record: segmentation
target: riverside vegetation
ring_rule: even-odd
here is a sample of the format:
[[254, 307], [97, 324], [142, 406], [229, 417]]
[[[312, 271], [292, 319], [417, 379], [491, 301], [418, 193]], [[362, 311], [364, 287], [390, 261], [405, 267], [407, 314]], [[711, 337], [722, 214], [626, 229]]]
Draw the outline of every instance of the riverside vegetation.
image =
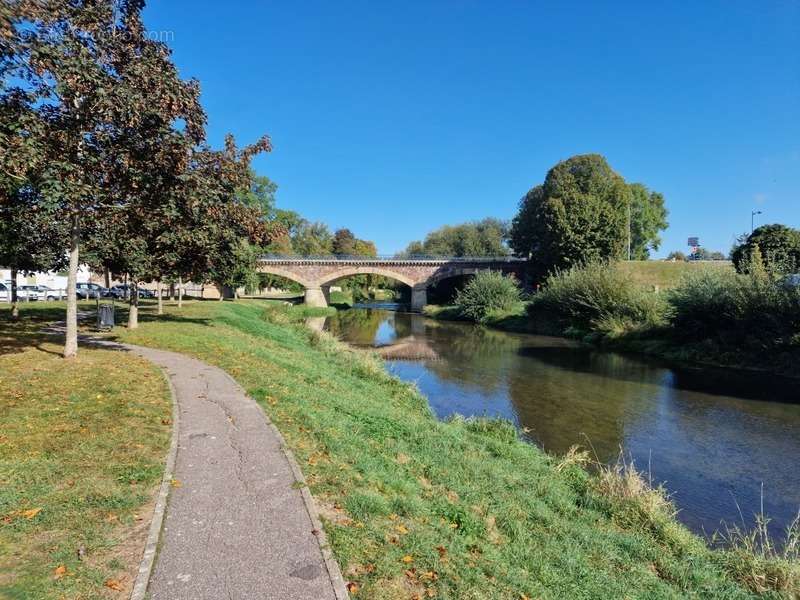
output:
[[798, 593], [798, 566], [791, 553], [748, 552], [740, 537], [730, 550], [713, 550], [674, 520], [674, 509], [661, 490], [652, 489], [633, 467], [622, 462], [611, 468], [596, 467], [596, 475], [586, 470], [589, 455], [576, 449], [559, 459], [519, 440], [510, 423], [484, 419], [437, 421], [423, 398], [413, 387], [389, 375], [373, 355], [349, 349], [326, 334], [309, 331], [298, 320], [322, 312], [246, 301], [234, 303], [188, 303], [180, 314], [170, 307], [164, 318], [145, 316], [140, 329], [121, 333], [123, 340], [183, 352], [226, 369], [263, 406], [297, 456], [320, 510], [335, 554], [354, 597], [379, 598], [440, 597], [446, 598], [621, 597], [675, 598], [692, 597], [744, 598], [757, 594], [785, 598]]
[[[742, 273], [718, 266], [701, 266], [686, 270], [671, 288], [659, 293], [641, 284], [641, 279], [627, 263], [596, 262], [556, 271], [547, 278], [541, 291], [523, 302], [518, 290], [507, 289], [505, 307], [499, 308], [497, 299], [487, 295], [481, 309], [473, 302], [462, 305], [463, 294], [452, 307], [428, 307], [426, 314], [434, 318], [469, 319], [503, 329], [566, 336], [605, 346], [662, 356], [669, 359], [773, 370], [790, 374], [800, 358], [800, 288], [786, 284], [760, 267], [757, 257], [753, 266]], [[469, 297], [481, 303], [478, 287], [484, 287], [486, 282], [476, 277], [470, 285], [475, 287]]]

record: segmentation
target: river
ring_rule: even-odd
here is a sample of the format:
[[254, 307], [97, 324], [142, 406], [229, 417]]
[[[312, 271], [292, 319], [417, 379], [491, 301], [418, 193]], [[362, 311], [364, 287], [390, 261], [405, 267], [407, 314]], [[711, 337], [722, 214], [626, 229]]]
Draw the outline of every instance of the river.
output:
[[324, 327], [351, 345], [377, 347], [393, 374], [418, 386], [439, 418], [455, 415], [504, 417], [514, 422], [526, 438], [551, 453], [562, 454], [576, 443], [591, 449], [601, 462], [614, 462], [622, 451], [655, 483], [664, 483], [679, 511], [678, 518], [695, 532], [710, 534], [723, 522], [742, 524], [742, 515], [749, 525], [763, 503], [772, 531], [780, 534], [800, 509], [800, 382], [771, 375], [720, 369], [677, 367], [657, 361], [591, 349], [565, 339], [492, 330], [465, 323], [437, 321], [386, 306], [382, 308], [353, 308], [326, 320]]

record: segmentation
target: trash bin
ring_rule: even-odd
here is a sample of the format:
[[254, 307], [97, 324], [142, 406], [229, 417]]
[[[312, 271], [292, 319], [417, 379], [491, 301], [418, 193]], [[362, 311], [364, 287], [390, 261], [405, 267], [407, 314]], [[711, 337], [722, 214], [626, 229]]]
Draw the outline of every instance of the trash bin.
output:
[[102, 303], [98, 305], [97, 316], [97, 326], [98, 330], [111, 330], [114, 326], [114, 307], [113, 303]]

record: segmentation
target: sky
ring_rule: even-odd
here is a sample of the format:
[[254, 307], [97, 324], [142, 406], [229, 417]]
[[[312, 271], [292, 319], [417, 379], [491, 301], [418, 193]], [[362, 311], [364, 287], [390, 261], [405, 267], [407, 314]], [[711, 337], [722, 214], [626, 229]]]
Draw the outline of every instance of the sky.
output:
[[800, 1], [607, 2], [457, 1], [269, 2], [258, 0], [149, 0], [144, 17], [150, 33], [168, 41], [182, 77], [199, 79], [208, 120], [208, 142], [218, 148], [229, 131], [244, 145], [268, 133], [275, 150], [254, 160], [254, 169], [278, 183], [278, 205], [335, 228], [348, 227], [360, 238], [375, 240], [380, 254], [392, 254], [438, 227], [487, 217], [513, 218], [521, 198], [559, 161], [576, 154], [601, 153], [628, 182], [641, 182], [664, 195], [670, 215], [659, 256], [686, 248], [687, 236], [699, 236], [704, 248], [727, 252], [738, 235], [750, 231], [751, 211], [759, 210], [755, 225], [777, 222], [800, 228]]

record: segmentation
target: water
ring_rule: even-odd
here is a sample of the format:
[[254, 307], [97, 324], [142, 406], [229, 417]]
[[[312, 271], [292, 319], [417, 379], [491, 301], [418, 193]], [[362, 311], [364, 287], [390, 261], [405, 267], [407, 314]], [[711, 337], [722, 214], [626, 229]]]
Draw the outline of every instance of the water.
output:
[[697, 533], [716, 531], [722, 521], [741, 524], [740, 511], [749, 524], [760, 507], [763, 486], [764, 512], [773, 519], [770, 527], [779, 534], [797, 514], [800, 504], [800, 381], [730, 370], [676, 368], [660, 362], [586, 348], [565, 339], [489, 330], [464, 323], [434, 321], [412, 313], [396, 312], [385, 308], [358, 308], [340, 312], [324, 325], [350, 344], [377, 347], [391, 371], [404, 380], [416, 383], [440, 419], [454, 414], [503, 417], [512, 420], [530, 441], [553, 453], [564, 453], [575, 443], [591, 448], [601, 461], [615, 462], [621, 449], [656, 483], [663, 482], [680, 510], [678, 518]]

